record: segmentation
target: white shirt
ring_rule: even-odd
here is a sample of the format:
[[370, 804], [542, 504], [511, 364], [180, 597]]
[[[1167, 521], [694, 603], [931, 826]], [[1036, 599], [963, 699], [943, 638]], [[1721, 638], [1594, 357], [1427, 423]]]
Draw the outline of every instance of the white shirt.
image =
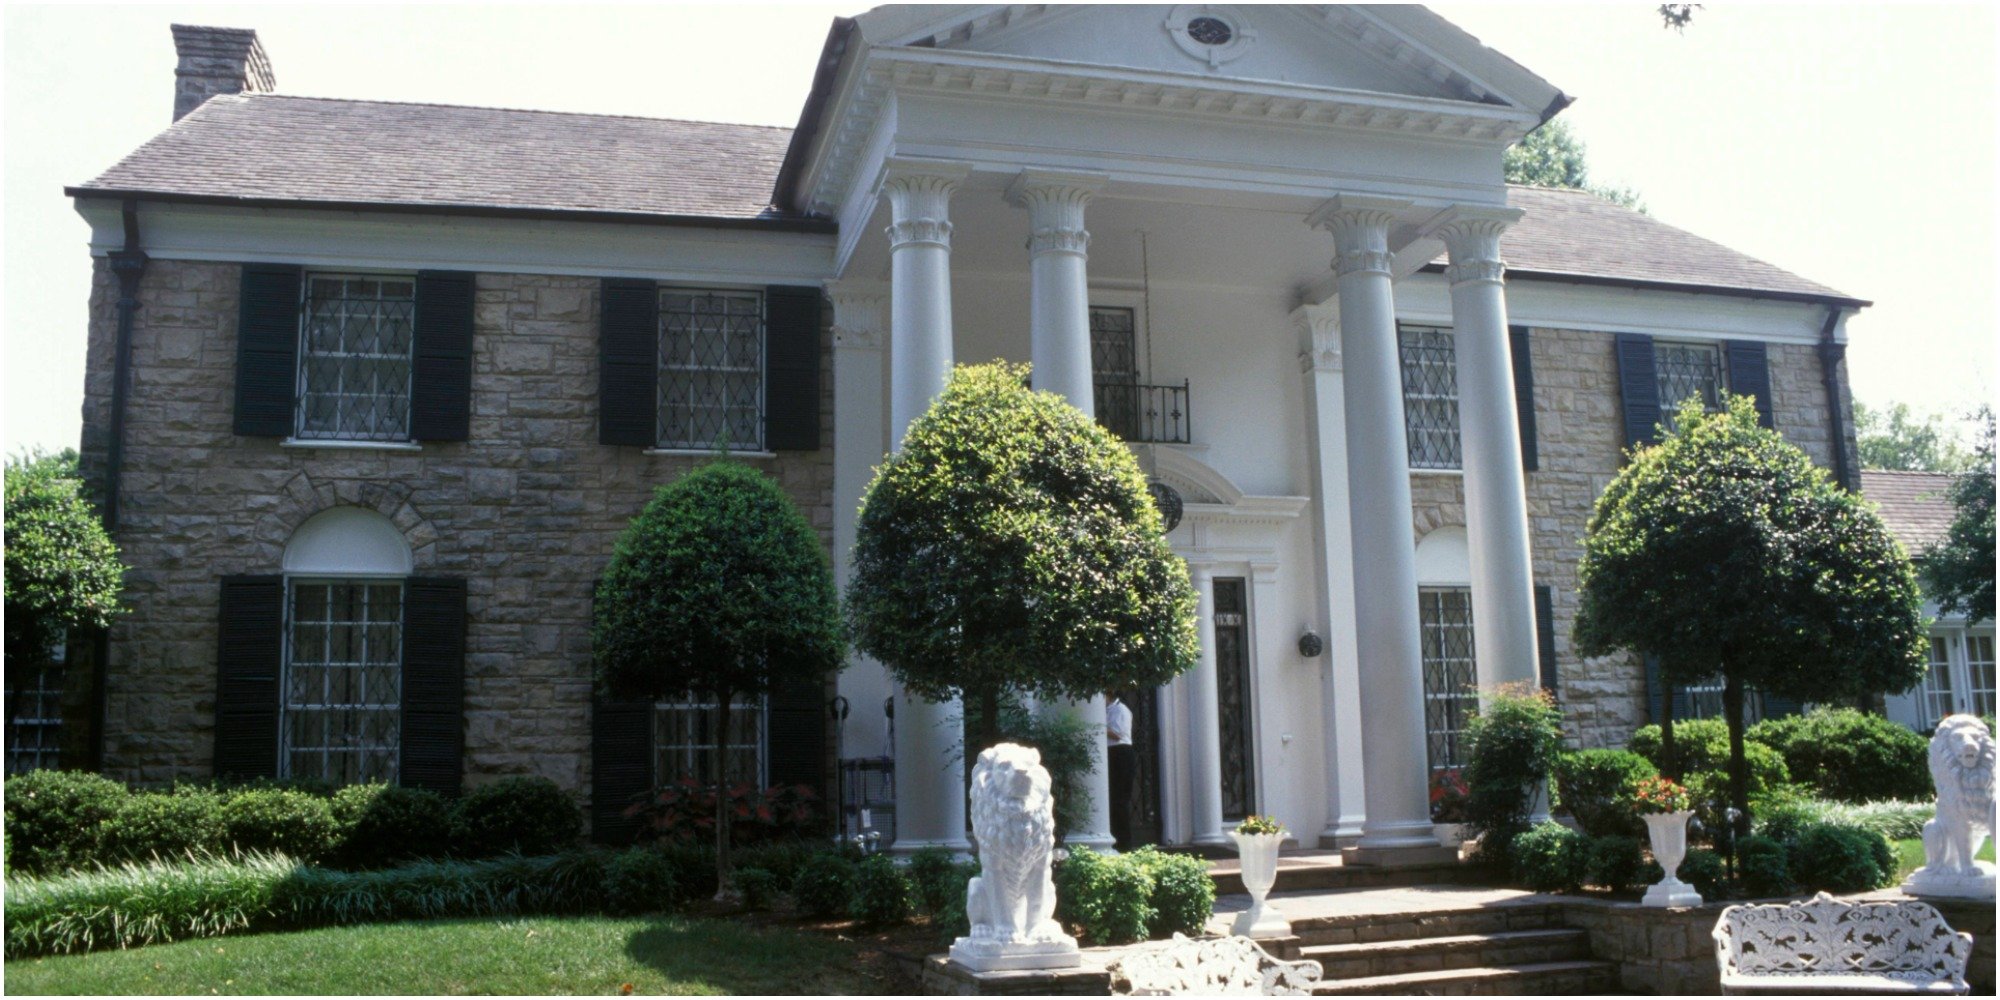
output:
[[1114, 697], [1106, 706], [1106, 731], [1109, 746], [1132, 746], [1131, 728], [1132, 724], [1132, 714], [1130, 709]]

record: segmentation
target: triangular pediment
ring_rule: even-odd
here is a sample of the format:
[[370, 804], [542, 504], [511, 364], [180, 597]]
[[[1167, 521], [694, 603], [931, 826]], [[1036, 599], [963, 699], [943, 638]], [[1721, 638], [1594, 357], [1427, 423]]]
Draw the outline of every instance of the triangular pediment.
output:
[[1422, 98], [1512, 105], [1539, 113], [1560, 94], [1552, 87], [1424, 9], [1367, 5], [1247, 5], [1138, 4], [1120, 5], [903, 6], [878, 8], [858, 19], [870, 44], [929, 47], [1101, 67], [1198, 75], [1214, 79], [1279, 83]]

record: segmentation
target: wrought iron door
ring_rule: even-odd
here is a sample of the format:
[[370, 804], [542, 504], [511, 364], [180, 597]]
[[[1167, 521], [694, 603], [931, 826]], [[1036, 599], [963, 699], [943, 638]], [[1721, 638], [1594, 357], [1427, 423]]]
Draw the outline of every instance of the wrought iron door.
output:
[[1137, 845], [1161, 843], [1164, 831], [1161, 804], [1161, 763], [1160, 688], [1134, 688], [1116, 692], [1119, 700], [1132, 711], [1132, 737], [1135, 754], [1133, 801], [1130, 805], [1133, 818], [1132, 835]]
[[1222, 797], [1224, 818], [1238, 819], [1256, 812], [1254, 769], [1254, 726], [1248, 646], [1245, 581], [1240, 578], [1219, 578], [1214, 581], [1214, 631], [1216, 639], [1217, 692], [1220, 724]]

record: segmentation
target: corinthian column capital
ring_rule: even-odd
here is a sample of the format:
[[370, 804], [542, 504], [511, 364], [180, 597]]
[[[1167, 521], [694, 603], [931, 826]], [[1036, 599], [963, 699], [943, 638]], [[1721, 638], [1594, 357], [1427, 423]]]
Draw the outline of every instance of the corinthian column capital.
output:
[[1104, 186], [1108, 178], [1099, 174], [1033, 170], [1023, 170], [1010, 184], [1004, 196], [1008, 204], [1029, 210], [1031, 235], [1027, 245], [1032, 254], [1063, 253], [1081, 255], [1087, 252], [1090, 236], [1084, 225], [1085, 209], [1092, 196]]
[[949, 249], [952, 226], [949, 220], [950, 198], [969, 170], [966, 165], [939, 161], [895, 159], [886, 164], [881, 189], [891, 204], [892, 224], [886, 229], [893, 249], [911, 245], [932, 245]]
[[889, 299], [887, 288], [879, 283], [867, 282], [841, 281], [825, 283], [825, 290], [833, 305], [832, 333], [835, 349], [879, 350], [883, 345], [887, 329], [886, 310]]
[[1341, 371], [1342, 367], [1339, 311], [1336, 302], [1302, 305], [1293, 311], [1291, 317], [1299, 336], [1301, 371]]
[[1467, 282], [1500, 282], [1505, 270], [1499, 251], [1500, 236], [1523, 215], [1522, 210], [1497, 206], [1458, 205], [1445, 210], [1423, 227], [1420, 236], [1442, 240], [1446, 245], [1450, 262], [1445, 274], [1452, 285]]
[[1389, 273], [1391, 258], [1388, 249], [1388, 228], [1411, 203], [1400, 199], [1342, 194], [1331, 198], [1308, 216], [1307, 223], [1313, 227], [1326, 229], [1335, 237], [1336, 253], [1333, 266], [1337, 274], [1365, 272]]

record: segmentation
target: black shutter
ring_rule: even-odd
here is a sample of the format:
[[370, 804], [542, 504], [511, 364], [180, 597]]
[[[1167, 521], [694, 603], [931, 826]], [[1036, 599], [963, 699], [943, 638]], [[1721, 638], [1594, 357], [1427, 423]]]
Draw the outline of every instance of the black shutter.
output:
[[805, 785], [824, 796], [825, 790], [828, 702], [822, 680], [817, 679], [780, 685], [769, 697], [766, 734], [766, 763], [769, 782], [773, 785]]
[[820, 446], [820, 290], [811, 287], [773, 286], [766, 289], [765, 342], [765, 447], [771, 450], [817, 450]]
[[288, 437], [294, 432], [295, 385], [300, 332], [302, 268], [292, 265], [244, 264], [241, 271], [234, 433], [249, 436]]
[[464, 676], [466, 641], [466, 585], [464, 579], [415, 577], [408, 581], [404, 600], [401, 761], [401, 781], [405, 786], [425, 788], [445, 794], [457, 794], [462, 784]]
[[1761, 718], [1768, 719], [1800, 715], [1804, 710], [1804, 703], [1797, 699], [1787, 698], [1766, 692], [1760, 692], [1758, 696], [1761, 700]]
[[601, 285], [600, 328], [600, 444], [651, 447], [657, 443], [658, 394], [658, 287], [654, 281], [630, 279], [605, 279]]
[[654, 706], [647, 702], [593, 702], [591, 720], [592, 789], [591, 796], [592, 838], [602, 844], [625, 844], [635, 840], [639, 832], [638, 820], [624, 816], [624, 812], [638, 797], [654, 788]]
[[1525, 471], [1538, 471], [1538, 450], [1534, 390], [1529, 327], [1516, 325], [1509, 328], [1509, 336], [1523, 465]]
[[1539, 672], [1541, 686], [1552, 694], [1559, 692], [1559, 675], [1556, 657], [1552, 589], [1547, 585], [1536, 584], [1533, 589], [1538, 645]]
[[418, 441], [463, 441], [468, 439], [472, 364], [475, 275], [466, 272], [420, 271], [416, 278], [415, 317], [411, 413], [411, 436]]
[[1754, 396], [1759, 425], [1766, 428], [1774, 427], [1771, 389], [1768, 365], [1767, 346], [1764, 342], [1734, 340], [1723, 343], [1729, 389], [1734, 394]]
[[225, 576], [221, 582], [214, 758], [215, 776], [234, 779], [275, 778], [278, 773], [279, 680], [282, 658], [285, 588], [281, 575]]
[[1653, 443], [1661, 412], [1653, 338], [1640, 334], [1617, 334], [1615, 347], [1621, 396], [1626, 447], [1630, 448], [1643, 443]]

